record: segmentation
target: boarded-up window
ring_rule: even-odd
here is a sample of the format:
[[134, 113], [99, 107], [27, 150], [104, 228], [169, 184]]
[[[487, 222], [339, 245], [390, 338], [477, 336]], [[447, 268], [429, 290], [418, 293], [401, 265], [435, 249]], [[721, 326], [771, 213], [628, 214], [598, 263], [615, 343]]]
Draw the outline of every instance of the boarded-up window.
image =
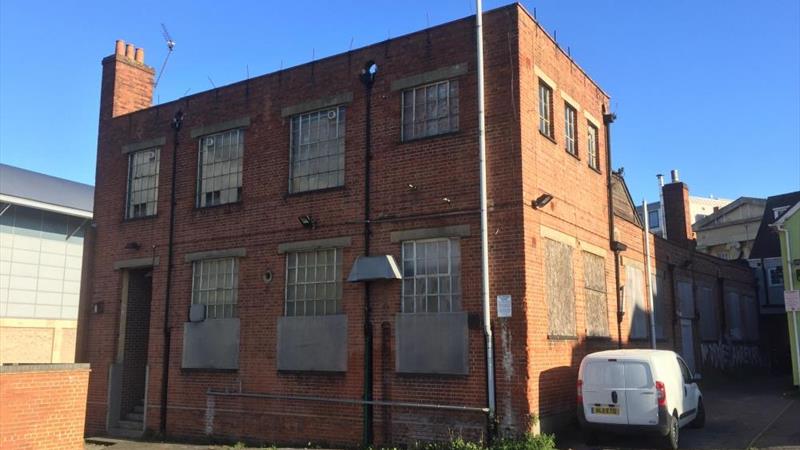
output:
[[742, 296], [741, 299], [742, 313], [741, 311], [744, 331], [744, 339], [751, 341], [755, 341], [759, 339], [758, 318], [758, 310], [755, 298], [751, 296]]
[[653, 290], [655, 317], [656, 338], [661, 339], [665, 338], [665, 332], [669, 322], [670, 316], [670, 310], [668, 307], [668, 299], [665, 287], [665, 282], [663, 274], [653, 274], [651, 282]]
[[643, 339], [648, 337], [648, 322], [647, 311], [645, 305], [644, 290], [645, 292], [643, 271], [640, 267], [630, 264], [626, 265], [624, 292], [627, 311], [631, 318], [630, 339]]
[[677, 286], [679, 313], [681, 318], [694, 318], [694, 303], [692, 283], [688, 281], [678, 281]]
[[743, 339], [743, 330], [741, 314], [741, 309], [738, 292], [728, 291], [725, 295], [725, 311], [728, 334], [732, 340], [739, 341]]
[[605, 267], [605, 258], [588, 252], [583, 252], [584, 272], [585, 279], [586, 315], [586, 332], [587, 336], [600, 336], [605, 337], [609, 336]]
[[546, 283], [546, 294], [548, 309], [548, 334], [552, 337], [576, 337], [575, 312], [574, 283], [572, 263], [572, 248], [565, 244], [548, 239], [544, 239]]
[[717, 309], [715, 303], [715, 299], [713, 295], [713, 291], [710, 287], [704, 286], [699, 286], [697, 294], [697, 301], [699, 313], [699, 320], [700, 336], [703, 341], [716, 341], [719, 336], [719, 328], [717, 316]]

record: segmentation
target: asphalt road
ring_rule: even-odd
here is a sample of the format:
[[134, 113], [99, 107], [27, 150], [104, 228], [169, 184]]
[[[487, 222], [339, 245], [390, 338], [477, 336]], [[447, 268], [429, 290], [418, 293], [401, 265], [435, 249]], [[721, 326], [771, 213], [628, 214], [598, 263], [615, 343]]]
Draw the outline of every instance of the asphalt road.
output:
[[[706, 426], [702, 429], [681, 428], [680, 433], [680, 448], [709, 450], [714, 449], [800, 449], [800, 395], [787, 378], [754, 377], [745, 380], [706, 386], [701, 385], [706, 408]], [[557, 436], [557, 443], [560, 449], [584, 450], [610, 449], [648, 449], [662, 447], [658, 439], [627, 436], [608, 436], [600, 440], [599, 446], [584, 446], [577, 428]]]

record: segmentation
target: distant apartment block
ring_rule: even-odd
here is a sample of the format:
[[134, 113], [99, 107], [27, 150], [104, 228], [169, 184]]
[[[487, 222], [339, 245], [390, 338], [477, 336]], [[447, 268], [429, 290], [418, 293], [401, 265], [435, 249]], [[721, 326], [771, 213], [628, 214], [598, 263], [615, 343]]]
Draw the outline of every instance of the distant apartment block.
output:
[[86, 185], [6, 165], [0, 163], [0, 363], [68, 363], [74, 361], [84, 235], [84, 231], [91, 221], [93, 206], [93, 186]]

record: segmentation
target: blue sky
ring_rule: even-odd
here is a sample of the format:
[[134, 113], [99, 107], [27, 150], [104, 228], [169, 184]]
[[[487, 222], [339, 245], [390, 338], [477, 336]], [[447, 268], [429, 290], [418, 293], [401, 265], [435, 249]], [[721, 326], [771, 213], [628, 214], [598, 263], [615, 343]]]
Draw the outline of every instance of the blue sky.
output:
[[[796, 0], [744, 1], [738, 0], [672, 1], [616, 0], [551, 0], [522, 2], [559, 41], [612, 98], [612, 107], [618, 115], [612, 134], [614, 168], [622, 166], [635, 201], [657, 199], [656, 175], [677, 167], [695, 195], [714, 195], [718, 197], [765, 196], [800, 189], [800, 3]], [[124, 39], [146, 49], [146, 62], [159, 69], [166, 53], [160, 25], [165, 22], [177, 45], [155, 97], [162, 102], [212, 88], [208, 77], [218, 86], [255, 76], [337, 53], [376, 42], [474, 13], [474, 0], [398, 1], [312, 0], [243, 2], [159, 1], [114, 2], [106, 1], [57, 2], [34, 0], [3, 0], [0, 4], [0, 162], [93, 184], [102, 57], [112, 53], [115, 39]], [[508, 1], [485, 0], [487, 11]]]

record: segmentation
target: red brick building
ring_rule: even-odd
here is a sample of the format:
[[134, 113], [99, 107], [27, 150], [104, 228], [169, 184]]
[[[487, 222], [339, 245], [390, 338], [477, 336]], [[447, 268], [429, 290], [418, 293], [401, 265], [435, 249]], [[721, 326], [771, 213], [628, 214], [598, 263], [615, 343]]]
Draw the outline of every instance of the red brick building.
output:
[[[99, 131], [93, 249], [87, 260], [78, 354], [92, 364], [87, 419], [87, 434], [160, 432], [179, 437], [338, 444], [405, 442], [445, 438], [456, 432], [475, 439], [487, 435], [486, 359], [481, 319], [480, 237], [474, 16], [338, 55], [152, 107], [153, 69], [144, 64], [143, 50], [118, 42], [116, 53], [104, 59]], [[484, 14], [491, 324], [495, 334], [496, 423], [503, 434], [554, 428], [574, 415], [574, 389], [579, 359], [588, 352], [621, 345], [649, 345], [645, 296], [643, 234], [621, 177], [609, 173], [607, 96], [517, 3]], [[662, 347], [682, 349], [673, 288], [680, 281], [707, 277], [712, 288], [751, 292], [749, 270], [691, 251], [691, 242], [650, 242], [662, 290], [657, 297], [666, 314], [659, 333]], [[498, 317], [494, 298], [510, 295], [511, 317]], [[619, 300], [614, 287], [626, 283], [626, 275], [637, 276]], [[690, 344], [700, 367], [700, 340]], [[618, 300], [626, 313], [618, 325]], [[689, 329], [699, 325], [686, 311]]]

